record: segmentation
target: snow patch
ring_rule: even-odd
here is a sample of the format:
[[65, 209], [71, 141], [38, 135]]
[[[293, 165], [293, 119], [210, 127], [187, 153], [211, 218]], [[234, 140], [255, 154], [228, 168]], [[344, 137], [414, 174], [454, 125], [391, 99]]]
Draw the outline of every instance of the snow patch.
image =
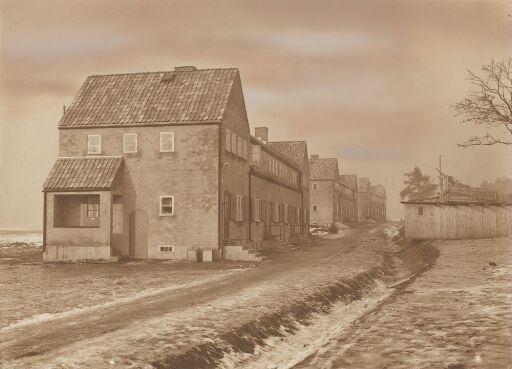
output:
[[87, 312], [109, 307], [119, 304], [130, 302], [167, 292], [185, 289], [186, 288], [192, 288], [226, 278], [228, 276], [248, 269], [237, 269], [227, 271], [222, 274], [206, 278], [193, 282], [166, 287], [147, 290], [130, 296], [119, 298], [109, 302], [92, 306], [82, 307], [77, 307], [67, 311], [56, 313], [48, 313], [38, 314], [11, 324], [0, 329], [0, 333], [2, 333], [22, 327], [43, 322], [71, 317]]

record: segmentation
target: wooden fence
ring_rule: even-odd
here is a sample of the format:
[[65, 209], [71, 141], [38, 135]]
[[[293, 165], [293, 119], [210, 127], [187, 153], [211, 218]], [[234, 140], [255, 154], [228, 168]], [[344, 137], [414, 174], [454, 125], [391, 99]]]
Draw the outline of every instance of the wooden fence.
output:
[[406, 237], [418, 239], [475, 239], [484, 238], [505, 237], [511, 234], [512, 227], [511, 223], [512, 219], [512, 207], [504, 205], [488, 205], [466, 204], [462, 205], [442, 204], [409, 204], [405, 203], [405, 231]]

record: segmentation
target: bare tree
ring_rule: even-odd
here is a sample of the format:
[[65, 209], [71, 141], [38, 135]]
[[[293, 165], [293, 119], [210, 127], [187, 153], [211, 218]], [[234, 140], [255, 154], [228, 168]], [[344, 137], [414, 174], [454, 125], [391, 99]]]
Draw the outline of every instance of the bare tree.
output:
[[479, 125], [483, 125], [498, 131], [498, 134], [487, 131], [485, 135], [471, 137], [458, 146], [465, 147], [480, 145], [492, 145], [497, 144], [512, 145], [512, 57], [499, 62], [492, 61], [489, 65], [482, 66], [482, 75], [479, 76], [468, 70], [468, 81], [475, 87], [464, 100], [454, 105], [453, 108], [458, 116], [462, 117], [461, 123], [471, 123]]

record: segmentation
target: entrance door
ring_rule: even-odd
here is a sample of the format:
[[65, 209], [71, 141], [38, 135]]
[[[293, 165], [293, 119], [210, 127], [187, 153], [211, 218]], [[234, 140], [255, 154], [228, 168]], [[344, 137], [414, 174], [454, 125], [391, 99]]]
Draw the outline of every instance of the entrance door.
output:
[[148, 235], [148, 218], [145, 212], [141, 210], [135, 210], [130, 213], [129, 218], [129, 255], [133, 257], [148, 257], [148, 243], [147, 239]]

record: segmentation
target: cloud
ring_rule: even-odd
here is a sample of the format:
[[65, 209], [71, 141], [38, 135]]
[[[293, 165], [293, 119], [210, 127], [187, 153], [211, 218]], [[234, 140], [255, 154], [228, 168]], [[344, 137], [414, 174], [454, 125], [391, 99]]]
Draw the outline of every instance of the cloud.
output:
[[324, 57], [334, 54], [358, 51], [362, 51], [369, 48], [384, 46], [388, 43], [383, 37], [373, 36], [362, 33], [355, 33], [350, 31], [342, 32], [309, 32], [299, 31], [297, 32], [288, 32], [276, 34], [265, 34], [264, 39], [271, 44], [288, 51], [304, 53], [320, 54]]

